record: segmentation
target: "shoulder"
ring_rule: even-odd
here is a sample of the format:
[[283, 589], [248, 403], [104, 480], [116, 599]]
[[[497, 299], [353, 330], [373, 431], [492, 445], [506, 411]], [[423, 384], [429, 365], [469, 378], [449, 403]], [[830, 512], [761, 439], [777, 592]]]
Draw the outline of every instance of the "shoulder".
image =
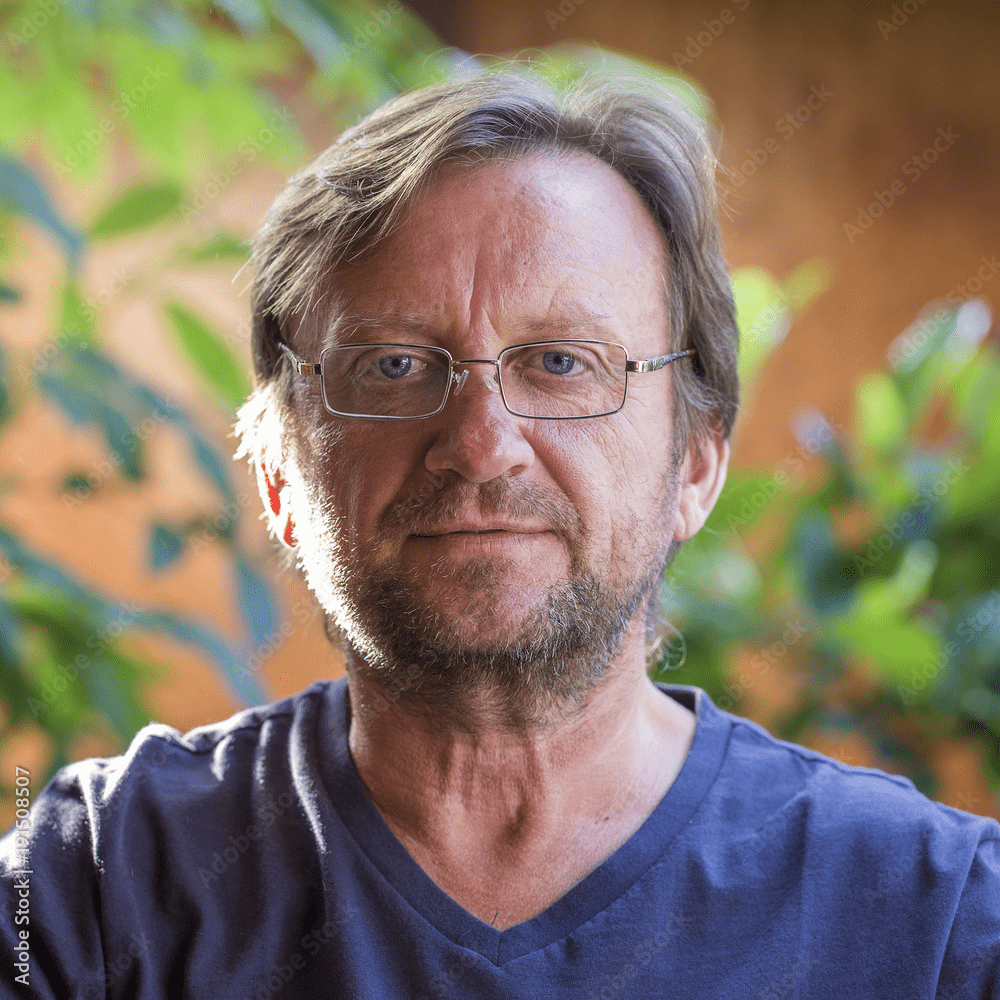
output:
[[87, 853], [99, 854], [98, 842], [121, 834], [136, 812], [196, 815], [200, 808], [231, 805], [236, 799], [249, 797], [255, 776], [263, 770], [287, 775], [297, 739], [296, 727], [310, 733], [309, 720], [337, 682], [317, 682], [293, 697], [238, 712], [227, 720], [197, 728], [184, 734], [167, 725], [153, 723], [140, 730], [122, 756], [82, 760], [61, 768], [36, 800], [31, 811], [31, 838], [36, 846], [41, 840], [55, 839], [65, 843], [88, 844]]
[[716, 781], [715, 802], [721, 801], [739, 836], [782, 836], [830, 860], [838, 858], [856, 868], [871, 864], [883, 872], [887, 863], [903, 878], [921, 868], [956, 878], [964, 878], [980, 849], [992, 851], [1000, 837], [1000, 826], [995, 819], [973, 815], [927, 798], [908, 778], [876, 769], [849, 765], [802, 746], [777, 738], [751, 721], [721, 711], [702, 693], [699, 717], [729, 727], [724, 761]]

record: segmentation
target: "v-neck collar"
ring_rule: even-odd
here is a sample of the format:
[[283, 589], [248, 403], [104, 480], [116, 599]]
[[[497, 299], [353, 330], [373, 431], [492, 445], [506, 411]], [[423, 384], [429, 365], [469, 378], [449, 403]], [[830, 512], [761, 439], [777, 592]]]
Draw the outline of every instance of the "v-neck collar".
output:
[[666, 853], [677, 833], [687, 824], [714, 781], [723, 760], [731, 724], [699, 688], [657, 685], [665, 694], [696, 713], [697, 723], [694, 737], [682, 769], [662, 799], [632, 837], [553, 904], [535, 917], [502, 931], [489, 926], [448, 896], [420, 867], [383, 819], [362, 781], [351, 756], [348, 743], [350, 709], [345, 678], [329, 685], [327, 693], [329, 712], [319, 734], [322, 764], [332, 807], [366, 857], [403, 900], [448, 939], [487, 958], [498, 966], [562, 939], [612, 905]]

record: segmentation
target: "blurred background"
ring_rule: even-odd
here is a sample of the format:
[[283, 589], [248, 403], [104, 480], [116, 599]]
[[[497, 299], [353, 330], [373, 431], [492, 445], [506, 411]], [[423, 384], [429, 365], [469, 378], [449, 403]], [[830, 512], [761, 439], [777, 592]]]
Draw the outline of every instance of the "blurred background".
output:
[[668, 620], [653, 669], [658, 679], [704, 687], [719, 705], [842, 760], [907, 775], [929, 796], [973, 812], [1000, 817], [1000, 377], [994, 312], [1000, 291], [1000, 105], [996, 93], [1000, 11], [993, 4], [919, 0], [810, 6], [778, 0], [580, 0], [336, 3], [319, 0], [30, 0], [0, 5], [0, 804], [0, 826], [11, 823], [14, 765], [30, 768], [35, 793], [63, 762], [120, 751], [150, 718], [187, 730], [342, 672], [311, 596], [275, 559], [250, 471], [232, 459], [234, 411], [250, 388], [246, 243], [287, 177], [362, 115], [398, 91], [519, 59], [558, 82], [584, 75], [654, 79], [676, 88], [706, 119], [718, 153], [724, 238], [740, 312], [744, 397], [729, 483], [707, 528], [683, 550], [662, 588]]

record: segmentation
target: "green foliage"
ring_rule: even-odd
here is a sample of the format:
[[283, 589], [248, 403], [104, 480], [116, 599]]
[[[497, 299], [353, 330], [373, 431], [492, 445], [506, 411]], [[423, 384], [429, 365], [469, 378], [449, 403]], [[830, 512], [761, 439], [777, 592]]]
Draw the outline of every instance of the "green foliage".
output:
[[[232, 487], [229, 458], [187, 413], [117, 366], [102, 350], [104, 299], [90, 301], [77, 274], [88, 244], [200, 223], [170, 264], [191, 268], [240, 265], [248, 255], [242, 236], [205, 232], [197, 216], [215, 194], [254, 161], [299, 162], [306, 155], [294, 113], [277, 96], [277, 80], [308, 79], [314, 107], [336, 129], [399, 89], [435, 81], [451, 68], [451, 58], [427, 29], [400, 5], [336, 4], [303, 0], [188, 0], [151, 4], [138, 0], [42, 4], [31, 1], [5, 5], [0, 20], [8, 57], [0, 63], [0, 243], [7, 261], [18, 224], [36, 224], [58, 241], [69, 269], [51, 338], [29, 358], [0, 359], [0, 421], [34, 392], [51, 399], [71, 423], [99, 428], [106, 446], [105, 457], [93, 467], [65, 470], [62, 499], [69, 510], [109, 487], [144, 481], [148, 439], [168, 425], [188, 442], [191, 460], [217, 495], [218, 511], [181, 524], [151, 524], [147, 561], [152, 572], [167, 572], [179, 559], [209, 543], [223, 546], [232, 566], [232, 597], [242, 616], [248, 641], [235, 645], [198, 621], [143, 607], [84, 585], [0, 527], [0, 698], [6, 717], [0, 743], [27, 726], [40, 725], [53, 741], [52, 770], [65, 763], [83, 732], [113, 734], [124, 745], [149, 717], [141, 691], [156, 670], [125, 652], [129, 634], [139, 631], [165, 635], [205, 652], [237, 695], [251, 704], [267, 700], [249, 665], [282, 623], [270, 587], [241, 547], [239, 525], [246, 503]], [[160, 305], [181, 354], [215, 395], [227, 417], [250, 390], [249, 376], [227, 341], [184, 302], [171, 299]], [[103, 204], [88, 225], [63, 219], [45, 177], [103, 192]], [[114, 284], [114, 295], [147, 294], [163, 262], [150, 261], [148, 268]], [[141, 175], [122, 191], [112, 169], [118, 149], [129, 149]], [[0, 304], [18, 301], [20, 291], [0, 279]]]
[[71, 266], [75, 268], [79, 261], [83, 246], [82, 237], [63, 220], [54, 207], [48, 194], [41, 182], [23, 165], [8, 157], [0, 155], [0, 203], [14, 212], [26, 216], [49, 232], [61, 243]]
[[90, 227], [90, 236], [95, 239], [117, 236], [137, 230], [142, 230], [168, 217], [179, 208], [182, 197], [181, 189], [174, 183], [141, 184], [125, 192], [104, 209]]
[[230, 234], [223, 233], [216, 236], [198, 246], [187, 249], [182, 255], [181, 260], [187, 264], [198, 264], [212, 262], [245, 261], [249, 255], [249, 247], [245, 242]]
[[[935, 791], [929, 765], [931, 741], [945, 734], [978, 736], [995, 780], [1000, 783], [1000, 557], [1000, 482], [996, 463], [1000, 426], [1000, 359], [991, 345], [979, 346], [991, 322], [984, 304], [974, 300], [957, 309], [935, 304], [889, 348], [889, 370], [864, 376], [856, 389], [853, 433], [834, 429], [816, 414], [800, 423], [800, 448], [769, 471], [732, 475], [703, 534], [683, 550], [669, 576], [669, 601], [691, 651], [683, 668], [659, 667], [658, 676], [705, 687], [724, 708], [738, 707], [752, 681], [771, 671], [785, 656], [807, 666], [804, 704], [781, 724], [782, 735], [795, 740], [813, 723], [860, 729], [928, 793]], [[873, 691], [835, 719], [825, 707], [827, 690], [861, 668], [875, 678]], [[759, 564], [750, 558], [744, 539], [760, 528], [783, 539]], [[744, 564], [743, 577], [755, 584], [726, 590], [718, 585], [718, 566]], [[933, 415], [944, 411], [953, 423], [945, 438], [927, 444], [922, 431]], [[757, 651], [737, 670], [735, 656], [740, 645]], [[807, 479], [799, 474], [813, 456], [819, 468]], [[863, 535], [844, 534], [844, 524], [862, 523]], [[710, 618], [694, 613], [698, 606], [713, 608]], [[909, 742], [894, 735], [909, 725]], [[754, 274], [759, 290], [768, 281]]]
[[229, 349], [221, 337], [184, 307], [172, 302], [165, 309], [178, 343], [189, 360], [205, 381], [232, 407], [238, 407], [248, 396], [251, 388], [250, 381], [244, 367]]

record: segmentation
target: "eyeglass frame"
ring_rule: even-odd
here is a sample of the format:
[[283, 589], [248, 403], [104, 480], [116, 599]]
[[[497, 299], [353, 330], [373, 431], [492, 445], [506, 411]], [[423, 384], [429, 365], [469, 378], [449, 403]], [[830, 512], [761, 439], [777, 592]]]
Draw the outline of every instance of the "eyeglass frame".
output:
[[[588, 419], [613, 415], [621, 410], [628, 399], [629, 373], [645, 373], [662, 369], [675, 360], [697, 354], [696, 349], [687, 349], [649, 359], [629, 359], [627, 347], [613, 342], [594, 340], [555, 340], [512, 345], [500, 351], [497, 359], [473, 359], [455, 360], [447, 349], [438, 346], [389, 342], [331, 345], [322, 351], [319, 362], [307, 362], [301, 358], [282, 340], [277, 340], [278, 345], [289, 359], [296, 373], [302, 375], [323, 375], [324, 357], [339, 348], [354, 346], [365, 347], [395, 347], [431, 350], [446, 355], [452, 375], [447, 379], [443, 398], [438, 408], [429, 413], [413, 416], [355, 414], [334, 410], [328, 402], [325, 379], [321, 382], [324, 405], [327, 411], [335, 416], [353, 419], [388, 420], [407, 420], [426, 419], [440, 414], [447, 404], [453, 385], [458, 385], [456, 392], [460, 392], [468, 375], [468, 370], [459, 375], [455, 368], [460, 365], [489, 364], [496, 366], [497, 383], [504, 407], [511, 415], [524, 419], [559, 420]], [[507, 402], [503, 387], [500, 364], [505, 354], [524, 348], [573, 343], [584, 344], [603, 344], [618, 348], [625, 352], [625, 384], [621, 403], [616, 409], [600, 413], [559, 416], [533, 416], [515, 411]]]

